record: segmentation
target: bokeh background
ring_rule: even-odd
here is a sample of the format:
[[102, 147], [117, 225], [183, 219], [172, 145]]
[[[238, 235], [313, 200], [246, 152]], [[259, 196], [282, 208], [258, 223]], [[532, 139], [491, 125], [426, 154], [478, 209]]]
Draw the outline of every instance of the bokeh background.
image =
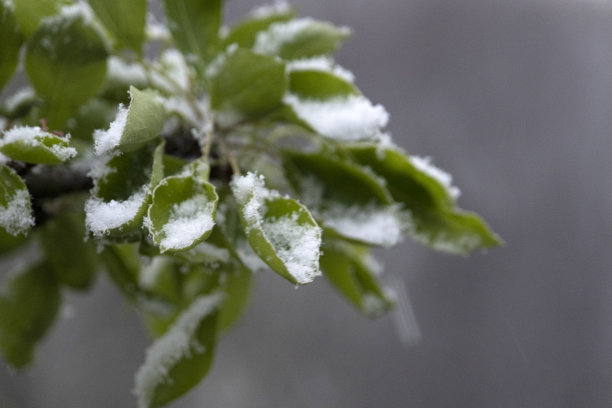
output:
[[[323, 279], [297, 290], [271, 272], [258, 275], [251, 306], [239, 325], [220, 340], [215, 366], [203, 384], [172, 408], [286, 407], [349, 408], [460, 407], [505, 408], [611, 407], [612, 399], [612, 2], [589, 0], [295, 0], [303, 15], [309, 15], [353, 27], [355, 34], [342, 49], [337, 60], [356, 74], [359, 87], [375, 102], [384, 104], [391, 114], [390, 129], [397, 143], [413, 154], [433, 156], [435, 164], [451, 172], [463, 193], [459, 205], [479, 212], [507, 242], [506, 247], [464, 258], [434, 253], [409, 241], [382, 255], [389, 279], [409, 296], [403, 313], [371, 321], [362, 317], [332, 291]], [[103, 278], [90, 295], [68, 295], [69, 310], [40, 348], [35, 366], [23, 374], [13, 374], [0, 362], [0, 408], [80, 407], [95, 408], [136, 407], [131, 391], [134, 373], [143, 360], [148, 339], [137, 317]], [[248, 11], [255, 2], [235, 0], [226, 2], [229, 22]]]

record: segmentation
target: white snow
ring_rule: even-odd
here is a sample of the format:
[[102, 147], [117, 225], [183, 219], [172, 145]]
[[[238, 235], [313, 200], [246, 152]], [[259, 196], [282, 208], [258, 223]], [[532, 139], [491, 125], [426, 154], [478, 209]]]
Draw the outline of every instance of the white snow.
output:
[[354, 74], [350, 71], [334, 63], [330, 58], [322, 56], [310, 58], [295, 60], [287, 63], [287, 69], [290, 71], [320, 71], [330, 73], [348, 82], [353, 83], [355, 79]]
[[[301, 18], [292, 20], [288, 22], [281, 22], [272, 24], [267, 30], [258, 33], [253, 48], [254, 52], [270, 55], [277, 55], [285, 44], [292, 42], [299, 35], [313, 26], [324, 24], [311, 18]], [[348, 27], [339, 27], [340, 34], [349, 35], [351, 31]]]
[[310, 282], [320, 274], [318, 263], [320, 253], [321, 237], [321, 229], [317, 226], [298, 224], [298, 213], [292, 213], [286, 216], [278, 218], [265, 218], [265, 206], [268, 199], [280, 198], [278, 192], [266, 189], [263, 177], [250, 172], [246, 176], [234, 177], [231, 184], [232, 190], [237, 201], [242, 207], [242, 213], [247, 225], [246, 230], [247, 234], [254, 228], [260, 229], [265, 239], [271, 244], [279, 258], [283, 263], [288, 271], [298, 284], [304, 284]]
[[398, 243], [402, 238], [402, 224], [396, 215], [394, 210], [373, 205], [365, 206], [357, 206], [359, 205], [347, 206], [338, 204], [320, 213], [325, 225], [335, 230], [340, 234], [346, 237], [371, 244], [389, 247]]
[[50, 146], [46, 146], [43, 142], [44, 137], [56, 138], [60, 138], [60, 137], [44, 131], [39, 127], [17, 126], [5, 132], [3, 137], [0, 141], [0, 146], [15, 142], [21, 142], [30, 147], [36, 147], [43, 148], [52, 152], [59, 160], [64, 161], [68, 160], [77, 155], [77, 150], [74, 148], [67, 145], [70, 139], [70, 134], [65, 135], [63, 139], [64, 143], [60, 143]]
[[456, 199], [460, 196], [460, 189], [452, 185], [452, 176], [443, 170], [435, 166], [431, 162], [431, 158], [429, 157], [410, 156], [410, 162], [416, 169], [424, 173], [434, 179], [442, 185], [451, 197], [451, 198]]
[[145, 70], [140, 63], [132, 62], [133, 63], [128, 62], [123, 59], [116, 56], [110, 56], [107, 62], [107, 81], [117, 81], [121, 83], [133, 85], [142, 84], [147, 84], [147, 75]]
[[30, 228], [34, 226], [34, 219], [30, 211], [30, 197], [28, 191], [19, 189], [15, 192], [12, 197], [6, 199], [7, 203], [6, 206], [0, 204], [0, 227], [6, 230], [9, 234], [16, 235], [27, 232]]
[[264, 19], [272, 16], [281, 14], [285, 14], [291, 11], [290, 5], [285, 1], [280, 0], [273, 3], [259, 6], [250, 11], [249, 16], [260, 19]]
[[284, 102], [293, 108], [296, 114], [316, 131], [322, 135], [333, 139], [345, 141], [376, 140], [380, 137], [381, 131], [388, 123], [389, 114], [381, 104], [374, 105], [366, 98], [360, 95], [352, 95], [322, 101], [318, 100], [302, 99], [288, 93], [284, 98]]
[[170, 216], [168, 222], [162, 227], [162, 239], [160, 243], [160, 248], [162, 252], [173, 249], [178, 250], [183, 249], [193, 244], [193, 242], [212, 229], [215, 223], [212, 217], [214, 209], [214, 203], [209, 201], [205, 195], [197, 195], [187, 200], [175, 204], [170, 212]]
[[223, 297], [219, 292], [208, 295], [200, 296], [181, 314], [165, 335], [157, 340], [147, 349], [145, 361], [136, 374], [134, 391], [138, 398], [139, 408], [148, 408], [154, 398], [156, 389], [160, 384], [172, 382], [168, 375], [172, 368], [182, 360], [190, 358], [196, 358], [208, 351], [194, 338], [196, 331], [203, 320], [221, 305]]
[[118, 146], [126, 126], [129, 109], [122, 104], [119, 104], [118, 111], [114, 120], [106, 131], [98, 129], [94, 131], [93, 138], [94, 136], [94, 147], [96, 155], [101, 155], [110, 152]]
[[32, 87], [25, 87], [20, 89], [15, 93], [6, 99], [4, 103], [4, 108], [9, 112], [13, 112], [19, 105], [25, 101], [35, 98], [36, 94]]
[[86, 226], [95, 236], [100, 237], [108, 234], [111, 230], [119, 228], [133, 220], [141, 209], [146, 200], [148, 193], [148, 188], [143, 188], [142, 190], [134, 194], [127, 199], [122, 201], [113, 200], [106, 202], [97, 197], [88, 199], [85, 204], [86, 220]]

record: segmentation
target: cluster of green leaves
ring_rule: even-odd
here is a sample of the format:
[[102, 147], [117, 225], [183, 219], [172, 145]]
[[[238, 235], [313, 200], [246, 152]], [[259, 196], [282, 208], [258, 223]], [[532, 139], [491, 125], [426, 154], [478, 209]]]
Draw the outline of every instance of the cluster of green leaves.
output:
[[6, 361], [17, 368], [31, 363], [35, 347], [56, 319], [64, 290], [88, 290], [102, 269], [140, 313], [155, 339], [135, 380], [140, 407], [159, 407], [185, 393], [200, 381], [210, 367], [218, 334], [237, 320], [247, 301], [253, 272], [267, 267], [295, 285], [306, 284], [321, 274], [364, 314], [376, 317], [393, 306], [393, 295], [381, 282], [371, 255], [372, 248], [394, 246], [405, 233], [435, 249], [461, 254], [497, 245], [500, 241], [477, 215], [456, 208], [456, 191], [447, 174], [394, 145], [384, 131], [388, 115], [382, 106], [373, 104], [356, 88], [352, 75], [334, 62], [331, 56], [350, 32], [347, 28], [296, 16], [294, 9], [282, 3], [260, 8], [231, 26], [222, 25], [222, 0], [164, 0], [167, 28], [147, 17], [147, 0], [0, 0], [0, 92], [22, 66], [17, 79], [27, 84], [0, 105], [0, 255], [10, 270], [0, 294], [0, 350]]

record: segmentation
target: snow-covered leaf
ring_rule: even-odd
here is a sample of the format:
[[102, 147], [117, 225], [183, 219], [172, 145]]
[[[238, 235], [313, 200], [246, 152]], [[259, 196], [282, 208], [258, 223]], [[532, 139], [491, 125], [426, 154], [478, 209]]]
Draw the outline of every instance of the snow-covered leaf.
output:
[[126, 47], [130, 48], [140, 54], [144, 37], [144, 31], [146, 18], [147, 0], [87, 0], [97, 16], [108, 30], [112, 33], [117, 42], [118, 48]]
[[24, 39], [15, 17], [13, 7], [8, 3], [3, 0], [0, 3], [0, 54], [3, 58], [0, 58], [0, 91], [12, 76], [16, 69], [19, 58], [19, 53]]
[[40, 164], [60, 164], [76, 156], [77, 152], [75, 148], [69, 146], [70, 134], [63, 137], [44, 131], [39, 127], [25, 127], [15, 127], [5, 132], [3, 136], [0, 140], [0, 152], [13, 159], [29, 163]]
[[206, 65], [210, 62], [219, 47], [219, 31], [221, 23], [222, 5], [222, 0], [164, 0], [165, 13], [168, 20], [168, 26], [178, 49], [186, 56], [188, 62], [194, 66], [202, 74]]
[[37, 29], [42, 19], [57, 13], [60, 8], [60, 0], [12, 0], [11, 2], [14, 7], [14, 11], [20, 26], [22, 30], [27, 36], [31, 36]]
[[284, 22], [274, 23], [266, 30], [261, 32], [257, 35], [253, 50], [260, 53], [279, 57], [283, 59], [290, 60], [330, 54], [336, 50], [344, 39], [352, 33], [348, 27], [337, 27], [329, 23], [306, 18]]
[[260, 117], [281, 106], [282, 98], [286, 88], [285, 67], [284, 63], [272, 57], [256, 54], [249, 50], [237, 48], [232, 46], [224, 53], [217, 57], [208, 68], [207, 73], [210, 82], [211, 104], [212, 108], [223, 113], [227, 116], [254, 118]]
[[150, 202], [150, 191], [159, 181], [163, 172], [161, 165], [163, 158], [163, 143], [158, 145], [154, 140], [138, 150], [109, 158], [102, 162], [95, 165], [91, 173], [94, 180], [94, 187], [91, 198], [87, 200], [85, 207], [87, 229], [97, 237], [130, 237], [134, 235], [139, 237], [142, 221]]
[[84, 217], [82, 213], [73, 212], [60, 214], [44, 224], [41, 235], [41, 242], [49, 267], [49, 271], [54, 274], [58, 282], [74, 289], [86, 289], [90, 287], [94, 280], [98, 265], [98, 258], [93, 241], [85, 241]]
[[271, 25], [275, 23], [288, 21], [294, 17], [295, 12], [287, 3], [279, 2], [272, 4], [258, 7], [251, 11], [248, 16], [231, 27], [223, 39], [224, 45], [228, 46], [232, 44], [236, 44], [241, 47], [247, 48], [251, 48], [254, 44], [258, 33], [266, 29]]
[[155, 92], [147, 90], [141, 91], [131, 86], [130, 91], [131, 100], [128, 108], [120, 105], [116, 117], [107, 130], [97, 130], [94, 134], [95, 150], [98, 155], [104, 154], [117, 149], [123, 152], [129, 152], [137, 149], [154, 139], [159, 137], [165, 118], [165, 110], [163, 104]]
[[298, 69], [290, 70], [289, 75], [289, 92], [296, 97], [303, 100], [328, 100], [334, 98], [338, 98], [361, 95], [360, 93], [352, 83], [346, 79], [337, 75], [332, 71], [328, 71], [313, 69]]
[[53, 275], [45, 264], [40, 264], [35, 266], [31, 266], [15, 275], [10, 276], [0, 292], [0, 349], [6, 361], [16, 368], [23, 367], [32, 361], [35, 348], [37, 344], [47, 332], [56, 317], [60, 305], [61, 299], [58, 285], [55, 281]]
[[87, 8], [81, 2], [70, 6], [65, 6], [58, 15], [43, 19], [39, 28], [28, 41], [25, 59], [25, 66], [29, 79], [38, 95], [46, 99], [42, 109], [42, 115], [47, 118], [50, 128], [61, 128], [74, 112], [89, 99], [95, 95], [103, 82], [106, 71], [107, 46], [100, 32], [93, 23]]
[[275, 271], [293, 283], [298, 284], [310, 283], [320, 273], [318, 264], [319, 260], [321, 240], [321, 230], [307, 209], [296, 201], [290, 198], [282, 197], [276, 192], [265, 187], [263, 178], [249, 172], [246, 176], [239, 176], [234, 178], [231, 185], [234, 196], [239, 206], [242, 223], [249, 243], [257, 255]]
[[391, 197], [385, 186], [383, 181], [365, 169], [335, 157], [335, 152], [305, 153], [286, 151], [283, 156], [284, 168], [289, 181], [300, 198], [313, 212], [322, 225], [349, 239], [372, 245], [385, 246], [395, 245], [401, 238], [401, 224]]
[[24, 181], [9, 167], [0, 163], [0, 229], [12, 235], [26, 234], [34, 224], [34, 220], [31, 207], [30, 196]]
[[148, 210], [149, 228], [155, 242], [160, 248], [162, 252], [171, 251], [182, 251], [190, 248], [207, 238], [213, 229], [218, 198], [213, 185], [192, 175], [183, 175], [164, 178], [153, 190], [152, 202]]
[[323, 273], [336, 288], [341, 293], [363, 313], [370, 317], [377, 317], [393, 306], [393, 300], [388, 291], [384, 289], [378, 280], [376, 269], [377, 265], [369, 253], [369, 248], [340, 241], [326, 236], [324, 240], [323, 253], [320, 260]]
[[423, 159], [408, 156], [398, 148], [367, 145], [358, 145], [349, 149], [356, 162], [369, 168], [386, 182], [387, 187], [396, 202], [403, 206], [408, 231], [418, 240], [436, 249], [449, 252], [464, 254], [480, 248], [485, 248], [499, 245], [501, 241], [489, 228], [483, 220], [473, 213], [460, 210], [454, 205], [458, 190], [452, 186], [450, 176]]
[[218, 309], [222, 301], [222, 297], [219, 292], [199, 297], [183, 312], [164, 335], [153, 343], [147, 351], [145, 362], [139, 369], [136, 375], [135, 392], [138, 398], [140, 408], [151, 408], [161, 406], [179, 397], [195, 386], [206, 374], [209, 370], [213, 359], [216, 340]]

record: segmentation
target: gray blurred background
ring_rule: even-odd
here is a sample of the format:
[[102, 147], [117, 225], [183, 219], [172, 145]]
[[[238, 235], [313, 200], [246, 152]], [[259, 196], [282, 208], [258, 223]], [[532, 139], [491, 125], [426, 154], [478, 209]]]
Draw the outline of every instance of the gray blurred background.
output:
[[[382, 407], [480, 407], [485, 408], [612, 407], [612, 8], [612, 2], [589, 0], [295, 0], [302, 13], [353, 27], [355, 34], [340, 51], [338, 61], [355, 72], [358, 86], [375, 102], [384, 104], [391, 114], [390, 129], [397, 143], [413, 154], [433, 156], [436, 164], [452, 173], [463, 193], [459, 205], [479, 212], [507, 242], [507, 247], [465, 258], [437, 254], [410, 242], [383, 254], [388, 276], [402, 278], [418, 323], [409, 334], [421, 340], [406, 344], [396, 330], [393, 315], [372, 322], [360, 316], [322, 280], [298, 290], [270, 272], [258, 275], [251, 306], [240, 324], [220, 341], [215, 367], [203, 384], [172, 408], [278, 407], [357, 408]], [[137, 317], [103, 278], [91, 295], [70, 295], [71, 317], [62, 319], [39, 350], [35, 366], [24, 374], [14, 375], [0, 364], [0, 408], [101, 408], [136, 407], [131, 392], [134, 373], [143, 360], [148, 341]], [[229, 21], [247, 12], [255, 2], [232, 0], [227, 4]]]

